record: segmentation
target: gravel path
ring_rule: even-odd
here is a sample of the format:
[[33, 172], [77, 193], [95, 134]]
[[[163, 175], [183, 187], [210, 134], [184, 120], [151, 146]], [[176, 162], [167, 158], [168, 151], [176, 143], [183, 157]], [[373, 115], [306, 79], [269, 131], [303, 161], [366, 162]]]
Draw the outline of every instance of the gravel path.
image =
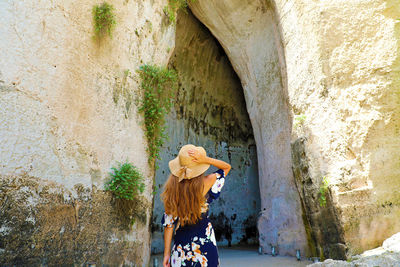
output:
[[270, 255], [259, 255], [257, 251], [248, 249], [240, 248], [219, 248], [219, 252], [220, 260], [221, 267], [271, 267], [279, 266], [286, 267], [304, 267], [313, 262], [303, 259], [302, 261], [298, 261], [293, 257], [285, 257], [281, 256], [273, 257]]

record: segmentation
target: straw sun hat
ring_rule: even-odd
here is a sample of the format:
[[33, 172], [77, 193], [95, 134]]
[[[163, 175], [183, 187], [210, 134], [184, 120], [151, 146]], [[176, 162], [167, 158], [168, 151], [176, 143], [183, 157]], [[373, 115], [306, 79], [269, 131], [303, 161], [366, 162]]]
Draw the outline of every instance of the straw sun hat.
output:
[[206, 152], [204, 148], [200, 146], [197, 147], [191, 144], [187, 144], [181, 148], [177, 157], [169, 162], [169, 168], [172, 174], [178, 177], [180, 183], [184, 179], [190, 179], [198, 176], [205, 172], [210, 166], [209, 164], [200, 163], [193, 161], [193, 157], [189, 156], [188, 151], [192, 149], [198, 151], [202, 155], [206, 156]]

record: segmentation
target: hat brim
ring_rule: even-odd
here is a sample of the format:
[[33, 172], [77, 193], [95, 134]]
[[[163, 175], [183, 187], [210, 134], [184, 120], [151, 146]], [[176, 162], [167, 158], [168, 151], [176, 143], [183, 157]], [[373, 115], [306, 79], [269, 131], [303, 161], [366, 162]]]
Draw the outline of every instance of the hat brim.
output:
[[[190, 177], [184, 177], [179, 179], [179, 182], [184, 179], [190, 179], [198, 176], [204, 173], [210, 166], [210, 164], [197, 164], [197, 165], [189, 167], [187, 167], [191, 169], [191, 172]], [[182, 166], [181, 165], [179, 160], [179, 156], [174, 159], [170, 161], [169, 162], [169, 168], [171, 173], [176, 176], [179, 177], [179, 172]]]

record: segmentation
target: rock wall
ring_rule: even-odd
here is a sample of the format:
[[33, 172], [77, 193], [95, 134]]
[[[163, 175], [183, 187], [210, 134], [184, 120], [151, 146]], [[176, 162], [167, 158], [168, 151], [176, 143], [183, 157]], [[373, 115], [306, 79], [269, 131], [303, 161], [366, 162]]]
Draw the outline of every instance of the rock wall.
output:
[[363, 266], [367, 267], [384, 266], [398, 266], [400, 261], [400, 232], [399, 232], [383, 242], [382, 246], [371, 250], [365, 251], [363, 254], [354, 256], [350, 258], [346, 261], [342, 261], [329, 259], [322, 262], [315, 263], [307, 266], [310, 267], [348, 267]]
[[152, 203], [144, 199], [136, 203], [133, 228], [119, 211], [118, 203], [111, 195], [96, 187], [86, 187], [81, 184], [77, 184], [71, 189], [67, 189], [61, 184], [26, 175], [2, 176], [0, 181], [1, 215], [0, 219], [1, 266], [9, 266], [10, 262], [16, 266], [73, 266], [78, 263], [83, 265], [91, 263], [115, 266], [123, 263], [127, 266], [137, 266], [145, 264], [149, 256], [148, 250], [143, 253], [143, 247], [149, 246], [148, 234], [149, 212]]
[[[332, 205], [343, 229], [345, 243], [352, 254], [377, 246], [386, 238], [399, 230], [399, 205], [400, 169], [398, 153], [400, 146], [399, 37], [399, 24], [400, 10], [394, 1], [336, 1], [332, 2], [298, 1], [199, 1], [189, 4], [194, 14], [205, 24], [221, 43], [240, 78], [245, 92], [247, 106], [253, 126], [258, 152], [262, 209], [265, 215], [259, 220], [260, 242], [265, 249], [274, 244], [284, 248], [283, 252], [291, 254], [295, 247], [305, 249], [305, 235], [301, 218], [300, 205], [292, 175], [286, 171], [291, 165], [288, 132], [292, 134], [291, 141], [305, 137], [305, 153], [309, 161], [308, 175], [315, 186], [320, 187], [322, 177], [327, 177], [332, 195]], [[314, 195], [314, 200], [318, 201], [318, 196], [310, 190], [307, 195]], [[305, 225], [310, 223], [305, 216]], [[320, 216], [311, 224], [320, 221]], [[293, 118], [295, 126], [291, 129]]]
[[[149, 228], [151, 208], [153, 170], [147, 165], [146, 142], [140, 123], [142, 119], [132, 99], [139, 89], [139, 80], [135, 71], [144, 63], [166, 65], [174, 47], [175, 35], [174, 26], [168, 24], [162, 10], [168, 1], [112, 1], [116, 18], [116, 27], [112, 38], [106, 37], [100, 40], [93, 40], [92, 9], [95, 1], [32, 1], [1, 1], [0, 6], [0, 170], [0, 264], [33, 265], [43, 264], [54, 266], [95, 262], [99, 265], [118, 265], [141, 266], [147, 264], [150, 254], [150, 237]], [[143, 172], [146, 178], [146, 189], [141, 198], [138, 219], [132, 227], [125, 224], [123, 218], [114, 212], [116, 204], [108, 192], [102, 190], [111, 167], [128, 159]]]
[[307, 234], [307, 239], [311, 255], [319, 257], [323, 259], [325, 258], [346, 259], [347, 247], [345, 243], [343, 226], [340, 221], [340, 215], [338, 209], [333, 203], [332, 193], [327, 186], [321, 183], [321, 181], [315, 181], [310, 174], [310, 161], [305, 150], [306, 139], [302, 137], [293, 142], [292, 147], [293, 172], [297, 189], [299, 193], [302, 204], [304, 224]]
[[288, 6], [276, 0], [276, 9], [279, 14], [287, 14], [281, 20], [282, 36], [286, 43], [285, 54], [287, 65], [289, 97], [294, 114], [303, 114], [306, 120], [294, 129], [294, 139], [301, 136], [306, 138], [306, 154], [310, 161], [309, 171], [313, 182], [317, 186], [321, 184], [322, 177], [326, 177], [329, 181], [333, 199], [333, 207], [337, 210], [344, 233], [344, 239], [351, 255], [380, 245], [382, 241], [399, 230], [399, 198], [397, 193], [400, 185], [400, 169], [398, 153], [400, 147], [399, 128], [400, 122], [399, 68], [399, 44], [398, 23], [395, 19], [399, 17], [399, 10], [391, 1], [341, 1], [326, 5], [309, 1], [302, 5]]
[[[169, 175], [168, 161], [176, 157], [181, 146], [187, 143], [203, 146], [210, 156], [230, 162], [232, 169], [228, 176], [222, 192], [220, 198], [211, 204], [209, 213], [216, 235], [218, 245], [253, 244], [258, 243], [256, 222], [260, 208], [260, 194], [258, 184], [257, 159], [255, 143], [251, 124], [248, 115], [240, 81], [232, 68], [226, 55], [215, 39], [210, 33], [191, 13], [191, 11], [178, 13], [176, 28], [176, 46], [170, 61], [170, 66], [178, 71], [179, 77], [179, 89], [176, 95], [174, 111], [167, 118], [169, 140], [161, 152], [163, 161], [159, 161], [160, 167], [156, 172], [156, 183], [158, 191], [154, 198], [152, 252], [163, 252], [163, 240], [162, 227], [160, 221], [163, 214], [164, 208], [159, 196], [162, 191], [162, 187]], [[216, 169], [212, 166], [207, 173]]]

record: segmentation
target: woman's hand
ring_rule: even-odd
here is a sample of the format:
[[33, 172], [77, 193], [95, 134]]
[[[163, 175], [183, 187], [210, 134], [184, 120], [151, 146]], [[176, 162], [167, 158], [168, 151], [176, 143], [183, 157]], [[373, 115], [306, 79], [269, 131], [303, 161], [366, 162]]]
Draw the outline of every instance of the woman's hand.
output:
[[198, 151], [193, 149], [189, 149], [191, 150], [188, 150], [188, 154], [194, 159], [191, 159], [195, 162], [200, 163], [204, 163], [206, 160], [207, 156], [206, 156], [202, 154]]
[[212, 158], [200, 153], [199, 151], [193, 149], [189, 149], [188, 152], [189, 156], [191, 156], [193, 161], [201, 164], [203, 163], [212, 165], [220, 169], [224, 170], [225, 176], [228, 174], [231, 169], [231, 165], [221, 160], [216, 159]]
[[163, 262], [163, 267], [170, 267], [169, 258], [170, 260], [170, 255], [164, 255]]

